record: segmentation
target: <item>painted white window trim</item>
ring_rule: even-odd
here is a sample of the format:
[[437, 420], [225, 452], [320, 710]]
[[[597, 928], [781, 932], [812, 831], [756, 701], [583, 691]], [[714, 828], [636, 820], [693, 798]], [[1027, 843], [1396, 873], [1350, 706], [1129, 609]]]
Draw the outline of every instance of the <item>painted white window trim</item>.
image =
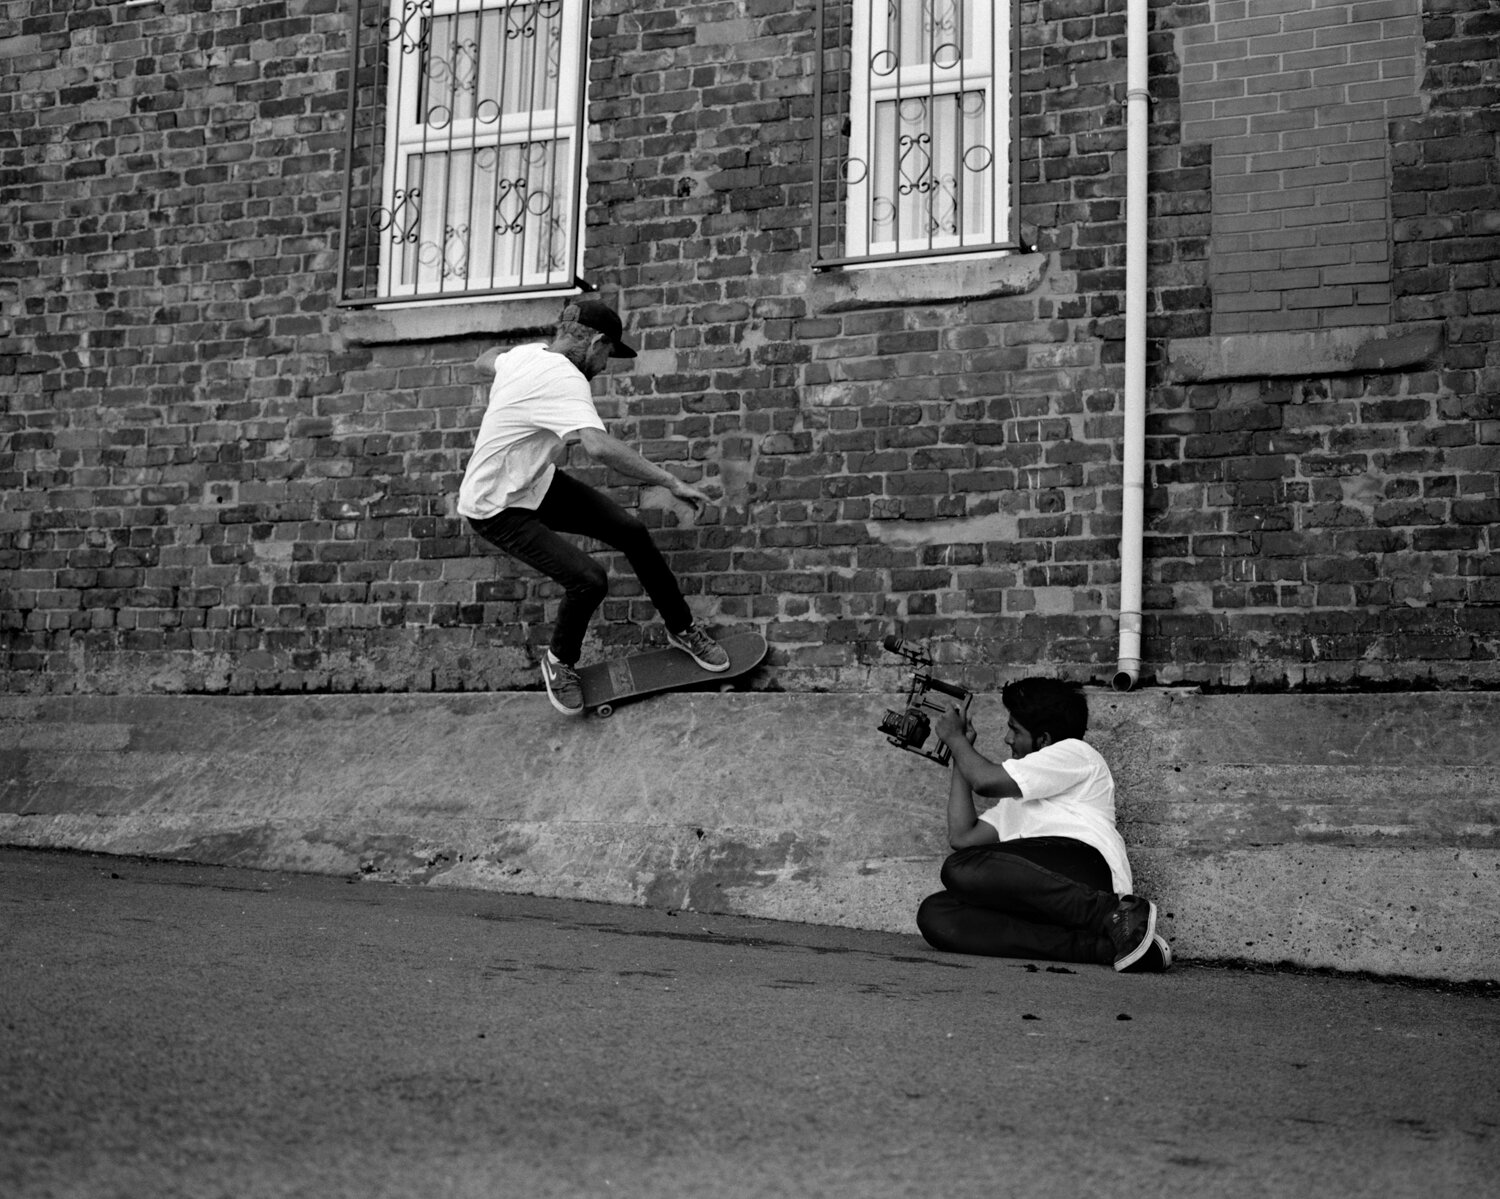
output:
[[[570, 181], [572, 219], [578, 222], [573, 260], [529, 277], [512, 272], [474, 274], [468, 261], [463, 281], [451, 289], [425, 287], [420, 267], [408, 280], [396, 275], [408, 265], [389, 235], [382, 234], [379, 287], [381, 296], [396, 302], [406, 299], [428, 302], [443, 299], [441, 291], [503, 290], [542, 286], [564, 288], [572, 286], [581, 270], [583, 193], [585, 188], [587, 142], [582, 110], [579, 74], [583, 60], [583, 40], [586, 36], [586, 0], [551, 0], [561, 5], [562, 25], [555, 109], [514, 112], [487, 129], [476, 119], [455, 120], [443, 136], [435, 136], [416, 121], [421, 82], [420, 51], [403, 51], [403, 38], [390, 38], [387, 49], [388, 77], [386, 144], [382, 176], [382, 206], [398, 219], [397, 182], [407, 178], [413, 155], [471, 151], [477, 153], [527, 141], [550, 140], [559, 144], [557, 159], [570, 174], [577, 159], [578, 177]], [[464, 13], [493, 12], [519, 6], [512, 0], [389, 0], [390, 21], [445, 18]], [[452, 215], [444, 196], [444, 220]], [[413, 60], [403, 67], [403, 55]]]
[[[1007, 0], [951, 0], [955, 8], [972, 16], [973, 30], [964, 54], [948, 56], [941, 64], [907, 66], [881, 74], [880, 65], [891, 59], [890, 21], [872, 30], [872, 13], [888, 11], [884, 0], [854, 6], [851, 54], [850, 143], [851, 163], [870, 146], [871, 128], [879, 104], [984, 91], [986, 98], [985, 134], [993, 164], [983, 225], [978, 230], [905, 241], [896, 237], [878, 240], [872, 237], [872, 167], [867, 153], [857, 158], [865, 167], [847, 180], [845, 252], [849, 257], [881, 257], [919, 249], [948, 250], [972, 243], [976, 253], [992, 253], [1010, 237], [1011, 104], [1010, 55], [1012, 4]], [[919, 4], [928, 7], [922, 0], [897, 0], [897, 4]]]

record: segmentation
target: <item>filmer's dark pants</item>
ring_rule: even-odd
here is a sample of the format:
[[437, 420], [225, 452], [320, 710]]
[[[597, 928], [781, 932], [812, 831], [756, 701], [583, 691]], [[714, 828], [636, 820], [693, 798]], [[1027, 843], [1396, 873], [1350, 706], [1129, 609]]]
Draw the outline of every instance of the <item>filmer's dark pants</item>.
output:
[[945, 889], [923, 900], [916, 918], [923, 937], [936, 948], [958, 953], [1109, 965], [1116, 953], [1104, 930], [1107, 917], [1118, 902], [1107, 863], [1095, 848], [1070, 838], [1048, 837], [1013, 840], [956, 851], [945, 860], [940, 877]]
[[471, 527], [481, 538], [560, 584], [565, 589], [550, 644], [555, 659], [571, 665], [577, 663], [589, 620], [608, 593], [608, 573], [599, 561], [560, 534], [582, 535], [602, 542], [623, 553], [670, 631], [678, 634], [692, 625], [692, 615], [675, 578], [645, 525], [603, 493], [557, 470], [541, 505], [535, 510], [512, 508], [484, 520], [470, 520]]

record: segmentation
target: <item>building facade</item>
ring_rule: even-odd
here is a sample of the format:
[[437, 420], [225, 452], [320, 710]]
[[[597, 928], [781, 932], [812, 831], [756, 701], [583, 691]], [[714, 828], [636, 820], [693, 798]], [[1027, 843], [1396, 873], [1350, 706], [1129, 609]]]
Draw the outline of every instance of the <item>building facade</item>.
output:
[[[700, 517], [578, 461], [654, 527], [698, 614], [712, 630], [761, 630], [774, 651], [764, 685], [787, 690], [888, 689], [903, 667], [880, 647], [889, 632], [928, 642], [946, 671], [983, 690], [1022, 670], [1108, 683], [1119, 651], [1125, 405], [1128, 7], [1124, 0], [1033, 0], [1002, 6], [781, 0], [375, 3], [371, 0], [0, 0], [0, 197], [9, 233], [0, 254], [0, 688], [13, 692], [476, 690], [533, 686], [557, 593], [474, 538], [453, 505], [485, 397], [473, 361], [486, 348], [540, 339], [580, 282], [618, 306], [642, 354], [594, 383], [610, 429], [718, 498]], [[1146, 12], [1148, 123], [1142, 683], [1220, 688], [1489, 687], [1500, 681], [1500, 172], [1500, 4], [1490, 0], [1152, 0]], [[660, 625], [628, 572], [618, 569], [585, 658], [661, 639]]]

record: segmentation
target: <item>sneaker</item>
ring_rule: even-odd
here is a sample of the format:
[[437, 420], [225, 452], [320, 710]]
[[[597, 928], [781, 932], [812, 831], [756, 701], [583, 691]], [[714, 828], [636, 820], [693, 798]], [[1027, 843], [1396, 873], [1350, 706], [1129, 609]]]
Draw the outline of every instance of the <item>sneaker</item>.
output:
[[1108, 915], [1105, 931], [1115, 948], [1114, 968], [1121, 972], [1138, 961], [1152, 948], [1156, 921], [1156, 907], [1151, 901], [1132, 895], [1120, 896], [1115, 909]]
[[564, 715], [575, 716], [582, 714], [584, 706], [582, 687], [577, 671], [573, 666], [557, 661], [548, 649], [541, 659], [541, 673], [549, 700], [554, 708]]
[[1170, 968], [1172, 961], [1172, 952], [1170, 946], [1159, 933], [1154, 933], [1146, 952], [1132, 964], [1126, 967], [1123, 972], [1142, 973], [1164, 973]]
[[681, 633], [667, 632], [667, 640], [673, 646], [687, 653], [704, 670], [716, 673], [726, 671], [730, 665], [729, 653], [695, 623]]

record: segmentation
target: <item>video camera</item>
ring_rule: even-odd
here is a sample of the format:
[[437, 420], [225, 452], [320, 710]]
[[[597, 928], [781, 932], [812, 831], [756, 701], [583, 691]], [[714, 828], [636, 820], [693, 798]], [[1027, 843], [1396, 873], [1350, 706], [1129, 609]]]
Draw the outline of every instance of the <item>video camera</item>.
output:
[[931, 735], [931, 719], [927, 713], [940, 714], [948, 707], [929, 698], [929, 692], [937, 692], [958, 701], [958, 709], [966, 716], [972, 696], [969, 691], [958, 685], [945, 682], [932, 676], [932, 657], [923, 649], [892, 635], [884, 638], [883, 645], [886, 650], [903, 656], [916, 665], [904, 711], [888, 710], [879, 727], [893, 745], [927, 758], [941, 765], [947, 765], [952, 755], [948, 746]]

